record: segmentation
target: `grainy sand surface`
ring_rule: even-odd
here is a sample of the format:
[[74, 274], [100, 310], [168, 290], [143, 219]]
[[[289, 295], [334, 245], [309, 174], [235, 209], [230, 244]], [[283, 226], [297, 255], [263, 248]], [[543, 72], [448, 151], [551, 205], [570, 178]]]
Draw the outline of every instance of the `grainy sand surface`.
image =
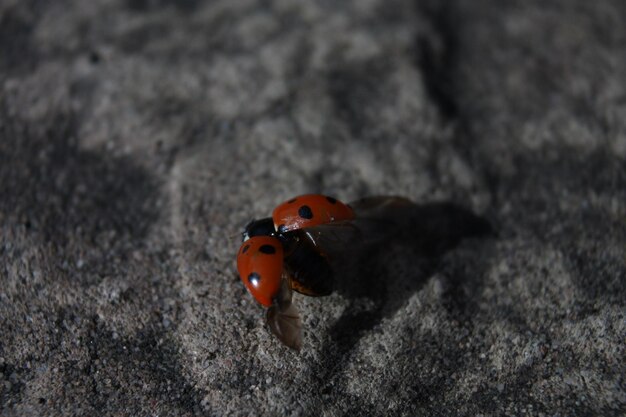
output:
[[[383, 1], [117, 0], [70, 1], [3, 0], [0, 7], [0, 415], [231, 416], [531, 415], [535, 416], [624, 415], [626, 406], [626, 3], [622, 0], [510, 0]], [[370, 195], [403, 195], [422, 205], [438, 202], [453, 203], [493, 225], [493, 236], [473, 238], [446, 210], [431, 213], [436, 230], [431, 237], [415, 236], [419, 246], [400, 242], [380, 248], [374, 260], [327, 298], [295, 297], [304, 320], [304, 347], [299, 354], [284, 347], [268, 332], [261, 307], [246, 293], [234, 267], [241, 229], [250, 219], [268, 216], [275, 205], [295, 195], [319, 191], [347, 201]], [[444, 232], [458, 233], [462, 240], [448, 243]]]

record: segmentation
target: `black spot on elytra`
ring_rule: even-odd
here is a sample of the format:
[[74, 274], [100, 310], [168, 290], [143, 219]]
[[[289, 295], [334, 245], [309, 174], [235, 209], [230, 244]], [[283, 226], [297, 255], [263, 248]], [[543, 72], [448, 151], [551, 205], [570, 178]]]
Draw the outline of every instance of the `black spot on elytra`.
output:
[[274, 234], [274, 224], [272, 218], [268, 217], [263, 219], [251, 221], [245, 228], [243, 234], [244, 240], [246, 237], [250, 238], [256, 236], [270, 236]]
[[288, 231], [287, 226], [283, 224], [279, 225], [277, 229], [279, 233], [284, 233]]
[[298, 210], [298, 214], [301, 218], [308, 219], [312, 219], [313, 217], [313, 213], [310, 207], [306, 205], [302, 205]]
[[245, 245], [242, 250], [243, 255], [244, 254], [249, 250], [250, 246], [249, 244], [247, 245]]
[[254, 272], [253, 272], [249, 274], [248, 278], [248, 282], [252, 285], [256, 287], [259, 283], [261, 279], [261, 277], [258, 273]]
[[266, 254], [274, 254], [276, 253], [276, 249], [274, 246], [267, 244], [263, 244], [259, 249], [260, 252]]
[[289, 200], [288, 199], [287, 203], [290, 204], [296, 201], [297, 199], [298, 198], [294, 198]]
[[332, 204], [336, 204], [337, 200], [335, 198], [331, 197], [329, 197], [327, 196], [326, 198], [328, 202], [330, 202]]

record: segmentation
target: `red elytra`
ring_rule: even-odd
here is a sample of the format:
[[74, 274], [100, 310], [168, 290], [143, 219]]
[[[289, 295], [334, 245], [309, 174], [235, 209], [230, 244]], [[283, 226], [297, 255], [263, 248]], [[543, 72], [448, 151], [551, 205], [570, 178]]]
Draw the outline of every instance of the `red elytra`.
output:
[[283, 249], [281, 243], [277, 238], [268, 236], [256, 236], [244, 241], [238, 252], [237, 259], [237, 268], [240, 276], [244, 284], [253, 297], [260, 303], [267, 307], [271, 306], [280, 289], [282, 273], [283, 273]]
[[351, 207], [339, 201], [334, 198], [318, 194], [300, 195], [281, 204], [274, 209], [272, 216], [273, 222], [276, 230], [280, 233], [326, 224], [338, 221], [351, 220], [355, 217], [354, 212]]

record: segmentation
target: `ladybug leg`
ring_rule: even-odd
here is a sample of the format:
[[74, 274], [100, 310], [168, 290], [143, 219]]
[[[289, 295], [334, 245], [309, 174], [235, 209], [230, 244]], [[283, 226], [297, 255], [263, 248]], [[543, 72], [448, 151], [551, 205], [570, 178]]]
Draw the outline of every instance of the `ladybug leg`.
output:
[[266, 321], [271, 331], [282, 343], [291, 348], [296, 350], [300, 350], [302, 346], [302, 323], [299, 312], [292, 302], [292, 291], [290, 288], [289, 277], [284, 274], [281, 284], [281, 288], [272, 306], [269, 307], [266, 314]]

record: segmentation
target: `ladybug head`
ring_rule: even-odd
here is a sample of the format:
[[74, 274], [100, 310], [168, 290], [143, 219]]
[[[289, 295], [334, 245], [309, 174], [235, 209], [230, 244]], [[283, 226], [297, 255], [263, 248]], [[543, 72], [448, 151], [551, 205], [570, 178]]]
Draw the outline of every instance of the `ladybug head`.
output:
[[247, 224], [242, 234], [242, 241], [245, 241], [252, 237], [259, 236], [275, 236], [275, 231], [273, 221], [271, 217], [258, 220], [254, 220]]

